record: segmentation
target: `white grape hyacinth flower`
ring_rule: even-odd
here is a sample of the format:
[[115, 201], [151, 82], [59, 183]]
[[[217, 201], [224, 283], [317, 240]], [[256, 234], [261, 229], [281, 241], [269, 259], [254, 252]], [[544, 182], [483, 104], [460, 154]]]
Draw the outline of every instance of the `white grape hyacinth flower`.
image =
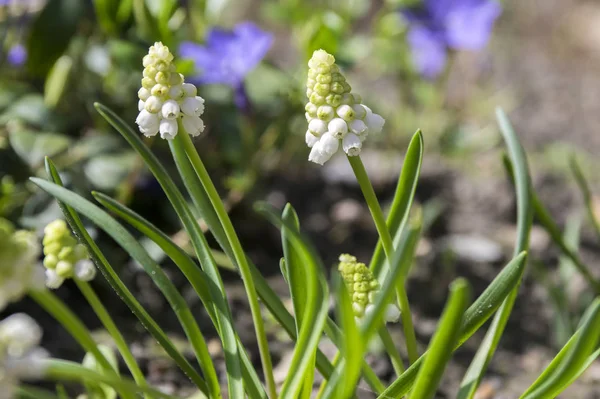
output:
[[45, 371], [45, 360], [50, 356], [44, 349], [39, 346], [42, 338], [42, 330], [35, 320], [23, 313], [15, 313], [0, 321], [0, 399], [13, 398], [14, 390], [22, 380], [43, 378]]
[[136, 122], [141, 133], [148, 137], [160, 134], [161, 138], [171, 140], [175, 138], [181, 127], [192, 136], [198, 136], [203, 132], [205, 126], [201, 116], [204, 111], [204, 99], [197, 95], [197, 90], [195, 86], [184, 82], [184, 76], [176, 71], [173, 54], [162, 43], [158, 42], [151, 46], [147, 55], [143, 59], [143, 77], [141, 81], [142, 86], [138, 92], [138, 108], [139, 112]]
[[[335, 62], [335, 58], [323, 50], [316, 50], [308, 63], [307, 96], [309, 100], [305, 108], [308, 127], [305, 137], [306, 144], [310, 148], [309, 161], [322, 165], [326, 162], [341, 148], [349, 156], [359, 156], [363, 144], [369, 134], [376, 134], [382, 131], [385, 121], [380, 115], [373, 113], [371, 109], [362, 103], [362, 99], [359, 95], [352, 93], [351, 88]], [[332, 139], [337, 141], [337, 145], [333, 143]]]

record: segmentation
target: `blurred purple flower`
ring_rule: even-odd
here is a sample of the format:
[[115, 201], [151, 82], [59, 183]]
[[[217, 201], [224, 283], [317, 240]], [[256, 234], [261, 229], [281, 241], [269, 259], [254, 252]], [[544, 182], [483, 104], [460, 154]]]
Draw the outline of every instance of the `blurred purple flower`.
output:
[[272, 45], [273, 35], [262, 30], [252, 22], [245, 22], [237, 24], [232, 31], [227, 31], [213, 28], [208, 34], [205, 46], [191, 42], [183, 42], [179, 48], [180, 57], [191, 59], [194, 63], [198, 74], [188, 79], [197, 84], [226, 84], [234, 89], [236, 105], [244, 110], [248, 105], [244, 87], [244, 80], [246, 76], [264, 57]]
[[444, 69], [446, 62], [446, 49], [463, 50], [479, 50], [487, 45], [495, 21], [502, 12], [500, 4], [494, 0], [423, 0], [421, 7], [401, 10], [403, 14], [407, 19], [410, 26], [407, 39], [412, 52], [413, 60], [419, 72], [426, 78], [432, 79], [438, 76]]
[[27, 53], [25, 47], [21, 44], [17, 44], [10, 48], [7, 54], [7, 59], [10, 64], [14, 66], [21, 66], [26, 62], [27, 58]]

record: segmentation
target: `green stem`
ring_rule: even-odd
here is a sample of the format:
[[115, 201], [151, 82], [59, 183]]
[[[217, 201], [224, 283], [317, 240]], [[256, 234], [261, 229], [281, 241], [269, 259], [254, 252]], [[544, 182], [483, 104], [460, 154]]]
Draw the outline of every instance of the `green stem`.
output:
[[402, 359], [398, 350], [397, 349], [389, 332], [386, 328], [381, 327], [378, 332], [384, 346], [387, 352], [390, 357], [395, 373], [399, 376], [403, 373], [405, 369]]
[[[113, 369], [110, 363], [99, 349], [87, 328], [75, 314], [57, 297], [47, 289], [36, 291], [30, 291], [29, 296], [35, 301], [59, 322], [81, 346], [83, 349], [92, 354], [98, 363], [105, 371], [107, 375], [110, 375], [117, 379], [121, 379], [117, 371]], [[130, 398], [134, 399], [136, 397], [126, 392], [120, 392], [124, 398]]]
[[[356, 177], [373, 219], [385, 252], [387, 258], [390, 265], [393, 258], [394, 250], [393, 241], [386, 224], [385, 218], [382, 211], [367, 173], [360, 157], [356, 156], [352, 157], [348, 156], [348, 160]], [[405, 335], [407, 350], [409, 354], [409, 362], [412, 363], [418, 356], [417, 343], [409, 304], [404, 284], [397, 286], [397, 292]]]
[[[76, 284], [106, 329], [113, 339], [118, 350], [131, 373], [136, 383], [141, 386], [146, 386], [147, 384], [144, 375], [140, 369], [124, 338], [115, 323], [89, 283], [74, 278]], [[150, 397], [144, 396], [148, 399]]]
[[58, 399], [58, 396], [51, 392], [35, 387], [21, 385], [15, 389], [15, 398], [20, 399]]
[[219, 220], [222, 225], [226, 236], [231, 245], [235, 260], [240, 272], [248, 298], [254, 324], [262, 364], [268, 392], [271, 398], [276, 398], [277, 394], [269, 348], [257, 295], [249, 264], [228, 214], [214, 185], [188, 134], [183, 130], [175, 138], [183, 141], [186, 153], [214, 208]]
[[147, 386], [139, 386], [134, 382], [126, 379], [122, 379], [112, 376], [99, 373], [84, 367], [77, 363], [73, 362], [56, 359], [44, 360], [45, 372], [45, 377], [52, 380], [90, 382], [98, 384], [106, 384], [121, 392], [127, 392], [127, 395], [134, 398], [141, 392], [147, 394], [155, 399], [181, 399], [178, 397], [166, 394]]

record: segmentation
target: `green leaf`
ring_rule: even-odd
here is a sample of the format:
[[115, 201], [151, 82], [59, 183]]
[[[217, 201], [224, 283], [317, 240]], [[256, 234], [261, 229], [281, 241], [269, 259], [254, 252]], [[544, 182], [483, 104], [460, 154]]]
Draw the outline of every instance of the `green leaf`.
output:
[[[520, 281], [525, 268], [526, 253], [522, 253], [508, 263], [485, 290], [466, 311], [463, 318], [463, 324], [459, 338], [455, 350], [459, 347], [472, 336], [474, 332], [478, 330], [498, 308], [507, 296]], [[392, 397], [401, 397], [407, 393], [411, 389], [419, 369], [423, 362], [426, 352], [387, 388], [379, 397], [382, 399]]]
[[[219, 318], [219, 325], [218, 329], [224, 348], [224, 352], [228, 354], [226, 361], [228, 367], [228, 389], [231, 397], [237, 397], [243, 394], [243, 389], [241, 368], [235, 333], [230, 310], [226, 299], [226, 295], [219, 271], [203, 233], [181, 193], [158, 160], [149, 150], [137, 134], [120, 118], [112, 111], [103, 105], [96, 103], [95, 106], [98, 111], [128, 142], [142, 158], [163, 189], [189, 235], [194, 249], [203, 269], [211, 281], [210, 287], [210, 293], [216, 308], [216, 313]], [[185, 155], [182, 151], [177, 151], [175, 158], [178, 168], [187, 167], [186, 173], [192, 173], [188, 161], [184, 159]], [[198, 184], [187, 174], [183, 175], [185, 185]], [[170, 144], [174, 146], [180, 145], [179, 140], [175, 140]]]
[[597, 347], [600, 336], [600, 298], [597, 298], [589, 307], [582, 318], [581, 325], [576, 332], [540, 376], [526, 391], [521, 397], [521, 399], [534, 399], [555, 398], [584, 372], [600, 353]]
[[[105, 278], [118, 295], [127, 305], [130, 309], [166, 352], [199, 388], [206, 392], [207, 390], [206, 384], [202, 378], [185, 358], [181, 354], [164, 332], [146, 311], [120, 279], [116, 273], [85, 228], [78, 214], [70, 207], [59, 201], [64, 213], [66, 219], [81, 243], [86, 246], [92, 259]], [[63, 185], [56, 169], [50, 160], [47, 158], [46, 168], [52, 181], [59, 185]]]
[[[407, 221], [414, 198], [422, 163], [424, 147], [422, 132], [419, 129], [413, 136], [409, 144], [399, 178], [394, 196], [387, 220], [387, 226], [394, 240], [395, 247], [399, 241], [403, 229]], [[381, 240], [379, 240], [376, 247], [373, 257], [369, 266], [381, 282], [384, 278], [379, 274], [384, 270], [385, 256]]]
[[570, 166], [573, 174], [582, 194], [589, 220], [595, 232], [598, 239], [600, 239], [600, 222], [596, 216], [595, 211], [594, 213], [593, 198], [589, 186], [583, 173], [578, 163], [576, 158], [573, 156], [570, 161]]
[[67, 55], [62, 55], [54, 64], [48, 73], [44, 87], [44, 103], [50, 108], [57, 108], [67, 89], [73, 67], [73, 58]]
[[[174, 243], [166, 234], [135, 212], [104, 194], [95, 192], [93, 196], [105, 207], [127, 222], [159, 246], [162, 251], [176, 264], [188, 280], [201, 300], [215, 327], [219, 329], [219, 320], [215, 310], [214, 303], [210, 295], [209, 281], [206, 275], [182, 248]], [[266, 394], [251, 362], [238, 336], [237, 343], [240, 351], [243, 370], [242, 370], [248, 393], [252, 398], [265, 398]], [[230, 361], [227, 357], [226, 353], [226, 361]]]
[[[517, 199], [517, 235], [514, 252], [515, 256], [528, 249], [529, 238], [533, 217], [531, 182], [525, 153], [512, 126], [505, 113], [497, 108], [497, 117], [503, 137], [507, 146], [514, 177]], [[495, 316], [482, 345], [478, 350], [461, 384], [459, 398], [473, 398], [489, 362], [493, 356], [498, 345], [515, 302], [518, 292], [519, 282], [515, 286], [503, 303]]]
[[307, 303], [297, 342], [289, 369], [287, 378], [280, 393], [281, 398], [297, 397], [303, 385], [306, 373], [313, 373], [313, 368], [311, 367], [323, 330], [327, 316], [328, 303], [328, 288], [323, 275], [323, 265], [306, 239], [302, 236], [294, 225], [285, 221], [267, 204], [261, 203], [255, 205], [255, 209], [272, 223], [281, 229], [285, 228], [294, 247], [303, 264], [306, 271], [305, 284]]
[[461, 322], [463, 314], [470, 299], [470, 288], [466, 280], [462, 279], [458, 279], [451, 284], [450, 291], [450, 297], [447, 302], [446, 307], [437, 328], [436, 332], [432, 338], [429, 346], [428, 353], [418, 374], [411, 395], [411, 399], [429, 399], [434, 397], [446, 366], [452, 355], [453, 349], [456, 345], [461, 329]]
[[83, 14], [85, 10], [85, 3], [79, 0], [49, 0], [30, 27], [27, 43], [27, 54], [28, 54], [26, 67], [33, 75], [44, 78], [57, 59], [63, 54], [68, 47]]
[[352, 308], [352, 301], [349, 293], [339, 274], [335, 274], [334, 284], [337, 298], [336, 305], [337, 315], [337, 319], [341, 321], [341, 326], [343, 333], [342, 340], [343, 344], [340, 353], [343, 358], [343, 367], [335, 369], [340, 374], [328, 381], [322, 396], [323, 399], [328, 399], [332, 397], [339, 398], [351, 398], [356, 388], [356, 383], [360, 376], [364, 350], [364, 344], [361, 337], [360, 332], [356, 324], [354, 312]]
[[178, 318], [193, 348], [201, 368], [208, 380], [208, 385], [211, 393], [217, 395], [220, 389], [218, 378], [203, 336], [192, 314], [183, 297], [170, 280], [164, 271], [148, 254], [135, 238], [128, 231], [105, 212], [95, 205], [76, 194], [62, 187], [37, 178], [30, 178], [34, 183], [60, 201], [68, 205], [78, 212], [82, 213], [115, 240], [132, 258], [138, 262], [165, 296]]
[[60, 121], [57, 115], [47, 108], [41, 95], [37, 94], [26, 94], [10, 104], [0, 117], [0, 125], [5, 125], [14, 120], [22, 121], [30, 125], [47, 130], [60, 130], [64, 125], [64, 121]]
[[[95, 357], [91, 352], [87, 352], [84, 357], [82, 363], [83, 366], [89, 369], [102, 373], [103, 371], [102, 367], [98, 364]], [[98, 349], [102, 352], [113, 368], [118, 372], [118, 362], [114, 352], [112, 349], [104, 345], [98, 345]], [[95, 386], [99, 389], [100, 396], [104, 399], [117, 399], [117, 393], [114, 388], [103, 384]]]
[[52, 156], [62, 152], [69, 148], [72, 141], [69, 137], [60, 134], [50, 133], [45, 133], [28, 130], [19, 130], [10, 130], [9, 137], [10, 143], [14, 151], [32, 168], [38, 167], [43, 164], [45, 156]]

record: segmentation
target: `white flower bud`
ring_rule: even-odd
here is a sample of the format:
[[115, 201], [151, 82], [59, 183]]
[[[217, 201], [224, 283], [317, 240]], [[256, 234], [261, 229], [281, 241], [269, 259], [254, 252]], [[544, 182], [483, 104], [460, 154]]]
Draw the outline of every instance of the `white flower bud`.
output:
[[88, 259], [85, 259], [80, 261], [75, 264], [75, 276], [80, 280], [88, 282], [94, 279], [96, 275], [96, 269], [92, 261]]
[[204, 130], [204, 122], [200, 117], [184, 115], [182, 119], [182, 123], [185, 130], [188, 134], [194, 137], [200, 135]]
[[329, 121], [334, 117], [335, 113], [333, 107], [326, 105], [324, 105], [317, 108], [317, 117], [322, 120], [327, 121]]
[[350, 156], [355, 156], [359, 154], [361, 150], [362, 146], [362, 142], [358, 136], [352, 133], [347, 134], [342, 141], [342, 146], [345, 153]]
[[[44, 377], [47, 367], [45, 360], [50, 357], [49, 353], [44, 349], [40, 347], [36, 347], [21, 356], [17, 357], [9, 357], [4, 359], [3, 366], [6, 376], [18, 379], [39, 379]], [[5, 389], [2, 385], [3, 381], [0, 384], [0, 389]], [[2, 391], [3, 395], [6, 392]]]
[[324, 133], [328, 130], [328, 125], [325, 121], [318, 119], [312, 119], [309, 123], [308, 130], [313, 133], [317, 137]]
[[155, 96], [150, 96], [145, 102], [145, 110], [149, 112], [154, 114], [158, 113], [161, 110], [163, 102], [157, 97]]
[[329, 154], [322, 151], [321, 144], [319, 140], [312, 148], [310, 153], [309, 156], [309, 161], [322, 165], [330, 159], [333, 154]]
[[204, 111], [204, 98], [197, 96], [193, 97], [186, 97], [181, 103], [181, 110], [185, 115], [194, 116], [201, 116]]
[[145, 109], [145, 102], [143, 100], [139, 100], [138, 103], [138, 111], [141, 111]]
[[46, 275], [46, 286], [51, 289], [57, 289], [61, 286], [64, 281], [64, 278], [60, 277], [53, 269], [46, 269], [45, 273]]
[[367, 115], [366, 115], [364, 120], [368, 128], [370, 133], [374, 133], [376, 134], [381, 132], [385, 123], [385, 119], [379, 115], [371, 112], [367, 112]]
[[349, 125], [350, 131], [355, 134], [360, 136], [366, 132], [367, 132], [367, 125], [363, 121], [359, 119], [356, 119], [349, 123]]
[[195, 85], [188, 83], [183, 83], [182, 86], [184, 92], [186, 97], [195, 97], [197, 94], [197, 89]]
[[154, 63], [155, 61], [155, 57], [149, 54], [143, 57], [143, 65], [144, 67], [148, 67]]
[[183, 89], [181, 85], [173, 85], [169, 90], [168, 96], [172, 99], [177, 100], [177, 101], [182, 100], [185, 96], [184, 90]]
[[364, 119], [367, 113], [365, 109], [362, 105], [358, 104], [356, 104], [352, 106], [352, 108], [355, 114], [355, 119]]
[[9, 356], [21, 356], [26, 352], [40, 343], [42, 335], [42, 330], [35, 320], [23, 313], [16, 313], [6, 318], [0, 322], [0, 342], [5, 346]]
[[141, 110], [136, 119], [136, 123], [139, 127], [144, 129], [148, 129], [159, 124], [159, 116], [155, 113], [151, 113], [145, 109]]
[[178, 125], [176, 120], [168, 119], [162, 119], [160, 122], [159, 130], [161, 138], [171, 140], [177, 135], [178, 129]]
[[339, 148], [340, 140], [334, 137], [331, 133], [327, 132], [321, 136], [320, 141], [321, 151], [327, 154], [333, 155]]
[[159, 131], [159, 123], [156, 124], [147, 128], [139, 128], [140, 132], [147, 137], [151, 137], [156, 135]]
[[174, 100], [170, 99], [165, 102], [162, 106], [161, 111], [163, 118], [168, 119], [175, 119], [179, 116], [180, 112], [180, 108], [178, 103]]
[[305, 140], [308, 147], [311, 148], [319, 141], [319, 138], [314, 135], [309, 131], [307, 131], [305, 135]]
[[354, 118], [355, 113], [351, 106], [344, 104], [337, 108], [336, 112], [339, 117], [347, 121], [352, 121]]
[[143, 101], [146, 101], [151, 95], [151, 91], [143, 87], [138, 90], [138, 98]]
[[335, 118], [330, 121], [328, 125], [328, 130], [330, 134], [334, 137], [339, 139], [343, 138], [346, 133], [347, 135], [348, 129], [348, 127], [347, 122], [340, 118]]

